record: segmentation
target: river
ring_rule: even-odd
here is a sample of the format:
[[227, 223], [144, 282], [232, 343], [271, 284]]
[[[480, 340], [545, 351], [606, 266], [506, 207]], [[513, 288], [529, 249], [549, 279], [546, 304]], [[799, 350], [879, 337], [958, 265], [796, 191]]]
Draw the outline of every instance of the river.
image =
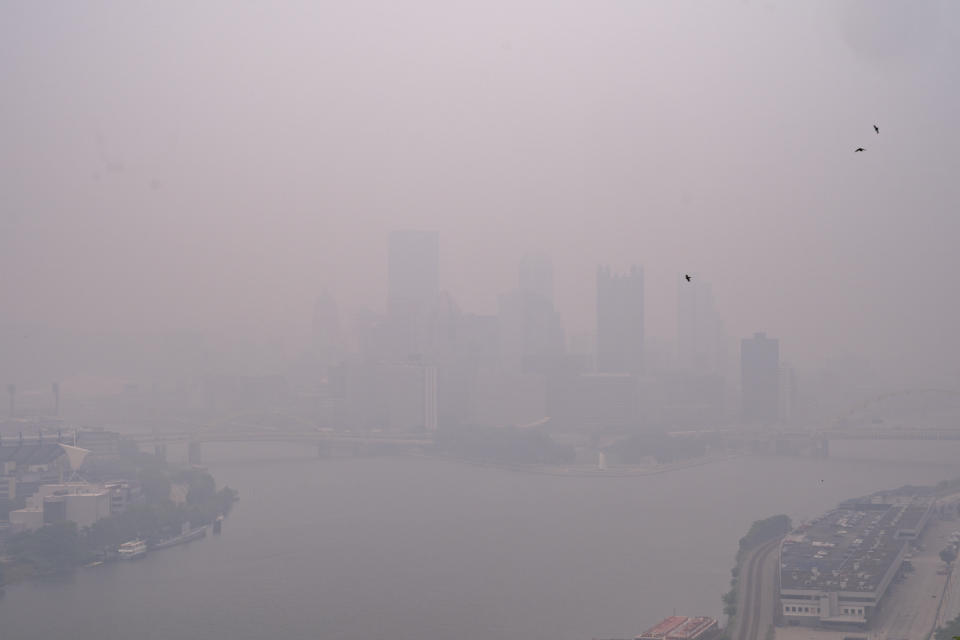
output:
[[932, 483], [958, 474], [960, 443], [876, 443], [832, 443], [830, 459], [750, 457], [642, 477], [557, 477], [477, 467], [447, 461], [409, 458], [316, 459], [313, 451], [290, 446], [205, 445], [204, 460], [218, 481], [239, 489], [241, 498], [220, 535], [150, 554], [141, 560], [79, 570], [70, 576], [11, 586], [0, 600], [0, 639], [11, 640], [62, 638], [98, 640], [388, 639], [393, 640], [582, 640], [606, 637], [633, 637], [674, 610], [679, 614], [721, 616], [720, 594], [726, 591], [737, 543], [752, 521], [785, 511], [795, 519], [815, 516], [843, 499], [909, 483]]

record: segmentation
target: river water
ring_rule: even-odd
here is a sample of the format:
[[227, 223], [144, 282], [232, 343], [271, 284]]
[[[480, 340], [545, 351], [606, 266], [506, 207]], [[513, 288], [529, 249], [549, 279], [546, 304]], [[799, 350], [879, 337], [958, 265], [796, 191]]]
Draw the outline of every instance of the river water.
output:
[[204, 460], [218, 481], [239, 489], [241, 497], [220, 535], [151, 554], [141, 560], [78, 570], [73, 575], [9, 587], [0, 601], [1, 640], [64, 638], [90, 640], [158, 639], [258, 640], [263, 639], [520, 640], [582, 640], [595, 637], [632, 637], [675, 610], [679, 614], [721, 616], [720, 594], [726, 590], [738, 541], [753, 520], [784, 512], [795, 519], [815, 516], [841, 500], [908, 483], [932, 483], [959, 474], [960, 443], [832, 443], [830, 459], [750, 457], [644, 477], [620, 478], [560, 477], [483, 468], [444, 461], [412, 458], [316, 459], [313, 451], [292, 446], [205, 445]]

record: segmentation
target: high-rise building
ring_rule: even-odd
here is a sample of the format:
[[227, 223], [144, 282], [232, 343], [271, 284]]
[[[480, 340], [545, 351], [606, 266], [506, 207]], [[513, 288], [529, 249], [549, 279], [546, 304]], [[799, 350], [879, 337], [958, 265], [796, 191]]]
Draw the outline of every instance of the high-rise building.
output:
[[554, 303], [554, 279], [552, 262], [547, 255], [534, 253], [525, 255], [520, 262], [519, 271], [519, 287], [520, 291], [540, 297], [552, 307]]
[[565, 350], [565, 336], [559, 313], [554, 309], [552, 304], [538, 294], [520, 290], [516, 290], [499, 296], [498, 301], [498, 333], [502, 364], [512, 369], [530, 371], [539, 370], [541, 364], [553, 358], [561, 357]]
[[779, 392], [778, 404], [779, 418], [781, 423], [788, 424], [796, 418], [797, 389], [795, 369], [790, 364], [782, 363], [779, 368], [779, 383], [778, 394]]
[[436, 431], [438, 423], [437, 370], [435, 366], [415, 363], [381, 365], [382, 392], [386, 399], [386, 429], [394, 431]]
[[340, 353], [340, 324], [338, 308], [335, 300], [329, 291], [324, 290], [315, 302], [312, 321], [312, 334], [313, 350], [323, 367], [328, 367], [334, 364]]
[[697, 374], [722, 374], [724, 369], [723, 354], [724, 339], [722, 322], [716, 309], [711, 285], [696, 278], [690, 282], [681, 277], [678, 289], [677, 340], [678, 365], [680, 369]]
[[764, 332], [758, 332], [751, 338], [741, 340], [741, 384], [742, 414], [745, 422], [750, 423], [771, 424], [776, 423], [779, 417], [780, 381], [779, 340], [768, 338]]
[[555, 309], [553, 299], [553, 270], [549, 258], [541, 254], [529, 254], [522, 259], [519, 268], [518, 289], [501, 295], [498, 299], [498, 339], [500, 348], [501, 364], [511, 369], [529, 372], [541, 372], [552, 367], [557, 359], [562, 357], [565, 351], [565, 333], [560, 315]]
[[628, 373], [637, 374], [643, 372], [644, 330], [644, 278], [642, 268], [632, 265], [628, 274], [611, 274], [609, 267], [598, 268], [597, 276], [597, 372], [602, 373]]
[[438, 235], [436, 231], [400, 230], [391, 232], [389, 240], [388, 281], [388, 317], [391, 333], [391, 358], [405, 361], [413, 355], [422, 355], [429, 340], [427, 334], [427, 319], [437, 302], [439, 291], [439, 250]]

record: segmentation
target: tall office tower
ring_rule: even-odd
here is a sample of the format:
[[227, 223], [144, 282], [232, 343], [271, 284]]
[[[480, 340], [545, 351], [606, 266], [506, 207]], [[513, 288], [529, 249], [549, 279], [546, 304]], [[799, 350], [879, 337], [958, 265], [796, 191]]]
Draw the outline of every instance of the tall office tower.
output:
[[553, 307], [539, 295], [521, 291], [514, 291], [498, 296], [498, 334], [502, 364], [512, 369], [539, 370], [542, 364], [553, 358], [562, 356], [565, 350], [565, 335], [560, 316]]
[[625, 373], [638, 374], [643, 372], [644, 331], [644, 279], [642, 267], [631, 266], [629, 273], [623, 275], [611, 273], [609, 267], [598, 268], [597, 276], [597, 372], [602, 373]]
[[724, 366], [723, 359], [723, 334], [722, 323], [716, 309], [711, 285], [696, 279], [689, 283], [682, 276], [679, 280], [678, 295], [677, 333], [677, 351], [679, 368], [688, 372], [702, 374], [722, 374]]
[[747, 423], [774, 424], [779, 419], [779, 388], [780, 384], [779, 340], [767, 338], [765, 333], [758, 332], [751, 338], [741, 340], [741, 391], [743, 420]]
[[394, 431], [436, 431], [438, 423], [437, 366], [415, 363], [378, 365], [380, 387], [376, 392], [382, 395], [385, 401], [386, 415], [386, 429]]
[[797, 416], [797, 390], [796, 375], [794, 367], [786, 363], [782, 363], [779, 368], [778, 409], [780, 422], [784, 424], [790, 424]]
[[528, 255], [523, 258], [519, 268], [518, 289], [498, 296], [498, 331], [502, 362], [507, 368], [542, 372], [556, 366], [557, 360], [565, 353], [565, 336], [561, 318], [553, 303], [553, 272], [549, 258], [542, 255]]
[[328, 290], [324, 290], [317, 299], [314, 306], [312, 322], [312, 340], [314, 353], [324, 367], [332, 365], [340, 355], [340, 322], [338, 308], [335, 300]]
[[544, 254], [536, 253], [525, 255], [520, 262], [519, 271], [519, 289], [523, 292], [539, 296], [552, 306], [554, 302], [554, 281], [552, 261]]
[[388, 278], [388, 318], [391, 336], [391, 358], [405, 361], [412, 357], [421, 357], [429, 341], [427, 320], [437, 302], [439, 291], [439, 254], [438, 235], [436, 231], [401, 230], [390, 233], [389, 241]]

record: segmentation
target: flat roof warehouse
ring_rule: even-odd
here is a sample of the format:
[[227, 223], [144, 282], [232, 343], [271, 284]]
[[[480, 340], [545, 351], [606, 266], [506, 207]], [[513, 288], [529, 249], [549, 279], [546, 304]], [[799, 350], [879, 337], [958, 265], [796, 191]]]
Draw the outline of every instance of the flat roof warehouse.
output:
[[780, 555], [780, 589], [784, 615], [796, 622], [839, 622], [863, 624], [880, 601], [905, 556], [909, 541], [918, 538], [929, 519], [934, 499], [927, 497], [916, 497], [888, 502], [847, 503], [803, 527], [797, 529], [782, 543]]

